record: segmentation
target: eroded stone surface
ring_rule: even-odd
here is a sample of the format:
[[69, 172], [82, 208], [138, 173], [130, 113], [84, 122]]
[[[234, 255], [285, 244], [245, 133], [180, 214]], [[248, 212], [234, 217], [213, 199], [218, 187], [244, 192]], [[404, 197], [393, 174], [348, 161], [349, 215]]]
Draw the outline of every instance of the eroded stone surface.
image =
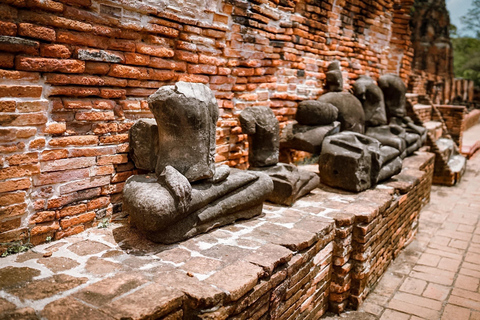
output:
[[99, 275], [111, 273], [121, 268], [122, 267], [120, 264], [112, 262], [96, 257], [92, 257], [90, 258], [89, 258], [86, 264], [86, 270], [91, 273], [94, 274]]
[[60, 293], [76, 287], [86, 282], [87, 278], [82, 277], [82, 278], [73, 277], [65, 274], [56, 274], [51, 277], [32, 281], [25, 284], [20, 287], [7, 290], [9, 293], [18, 297], [22, 300], [37, 300], [46, 298]]
[[147, 282], [141, 274], [135, 273], [121, 273], [114, 276], [95, 283], [81, 290], [74, 295], [75, 297], [84, 301], [91, 305], [100, 306], [104, 305], [112, 301], [112, 299], [136, 288]]
[[114, 318], [105, 313], [98, 309], [95, 309], [71, 297], [61, 299], [57, 300], [50, 303], [44, 308], [42, 312], [42, 316], [49, 320], [63, 320], [86, 319], [99, 320], [104, 319], [108, 320]]
[[69, 250], [77, 254], [77, 255], [84, 256], [86, 255], [99, 253], [108, 249], [110, 249], [110, 247], [102, 243], [94, 241], [86, 240], [84, 240], [84, 241], [73, 244], [68, 247]]
[[0, 288], [4, 289], [14, 287], [30, 281], [36, 276], [40, 275], [40, 271], [32, 268], [26, 267], [18, 267], [6, 266], [0, 270]]
[[37, 262], [44, 265], [49, 269], [54, 272], [56, 272], [68, 270], [76, 267], [80, 264], [79, 263], [72, 259], [64, 257], [50, 257], [46, 258], [42, 258], [37, 260]]

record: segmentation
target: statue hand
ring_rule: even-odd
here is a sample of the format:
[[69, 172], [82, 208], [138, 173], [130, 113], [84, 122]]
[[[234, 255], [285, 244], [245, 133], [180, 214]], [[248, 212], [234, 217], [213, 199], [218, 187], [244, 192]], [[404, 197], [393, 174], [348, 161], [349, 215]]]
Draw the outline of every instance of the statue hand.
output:
[[167, 186], [170, 190], [178, 206], [179, 213], [186, 213], [190, 207], [192, 188], [190, 183], [185, 176], [184, 176], [174, 168], [170, 166], [166, 166], [159, 178], [165, 182]]
[[230, 167], [226, 165], [220, 165], [215, 169], [215, 173], [213, 177], [209, 180], [211, 180], [211, 182], [216, 183], [220, 182], [224, 180], [229, 176], [230, 172]]

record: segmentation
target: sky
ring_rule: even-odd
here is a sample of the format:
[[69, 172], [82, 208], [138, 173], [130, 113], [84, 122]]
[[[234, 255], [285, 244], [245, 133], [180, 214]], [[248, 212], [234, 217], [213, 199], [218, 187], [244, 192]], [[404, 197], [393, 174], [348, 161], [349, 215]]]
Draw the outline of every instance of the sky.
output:
[[449, 10], [450, 14], [450, 23], [456, 26], [457, 26], [459, 33], [467, 35], [469, 31], [465, 29], [460, 21], [460, 17], [466, 14], [471, 5], [472, 1], [473, 0], [446, 0], [447, 9]]

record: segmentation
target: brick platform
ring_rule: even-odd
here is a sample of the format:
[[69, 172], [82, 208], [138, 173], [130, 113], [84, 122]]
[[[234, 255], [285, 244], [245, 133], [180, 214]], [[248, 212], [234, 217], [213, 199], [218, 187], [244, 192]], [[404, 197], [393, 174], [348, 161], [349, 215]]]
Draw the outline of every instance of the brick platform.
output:
[[91, 228], [84, 233], [39, 246], [33, 251], [3, 258], [0, 273], [0, 309], [3, 317], [24, 317], [53, 319], [66, 318], [111, 319], [125, 317], [136, 319], [144, 318], [181, 319], [195, 315], [203, 319], [265, 319], [269, 316], [276, 319], [317, 319], [330, 307], [339, 312], [351, 302], [352, 307], [358, 307], [391, 261], [410, 240], [417, 230], [419, 210], [429, 199], [434, 156], [429, 153], [419, 153], [405, 160], [403, 173], [371, 190], [356, 195], [323, 187], [299, 201], [292, 208], [266, 204], [262, 217], [224, 227], [173, 246], [158, 245], [150, 242], [123, 223], [115, 223], [106, 229]]
[[352, 312], [338, 316], [329, 315], [323, 320], [418, 320], [423, 319], [440, 320], [475, 320], [480, 318], [480, 204], [479, 198], [480, 192], [480, 155], [475, 155], [469, 162], [467, 170], [461, 182], [454, 187], [432, 186], [431, 201], [421, 212], [419, 230], [414, 241], [402, 252], [388, 269], [357, 312]]

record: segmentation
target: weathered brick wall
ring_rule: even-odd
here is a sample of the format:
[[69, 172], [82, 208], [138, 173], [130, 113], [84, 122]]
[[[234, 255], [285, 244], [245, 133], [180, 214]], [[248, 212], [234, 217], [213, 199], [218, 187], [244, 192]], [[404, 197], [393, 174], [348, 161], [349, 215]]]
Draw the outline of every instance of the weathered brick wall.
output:
[[2, 0], [0, 11], [0, 243], [22, 240], [37, 244], [51, 237], [57, 239], [80, 232], [104, 217], [121, 211], [121, 193], [124, 181], [136, 171], [128, 156], [128, 130], [135, 120], [152, 116], [145, 101], [157, 88], [180, 80], [207, 83], [214, 92], [221, 108], [217, 131], [217, 161], [245, 169], [247, 160], [247, 142], [238, 125], [237, 114], [247, 106], [264, 105], [272, 108], [283, 126], [294, 117], [298, 101], [321, 96], [325, 69], [332, 59], [341, 60], [346, 86], [363, 73], [375, 77], [390, 72], [398, 74], [406, 81], [410, 73], [412, 54], [409, 25], [409, 12], [413, 1], [373, 0], [221, 1], [178, 1]]

